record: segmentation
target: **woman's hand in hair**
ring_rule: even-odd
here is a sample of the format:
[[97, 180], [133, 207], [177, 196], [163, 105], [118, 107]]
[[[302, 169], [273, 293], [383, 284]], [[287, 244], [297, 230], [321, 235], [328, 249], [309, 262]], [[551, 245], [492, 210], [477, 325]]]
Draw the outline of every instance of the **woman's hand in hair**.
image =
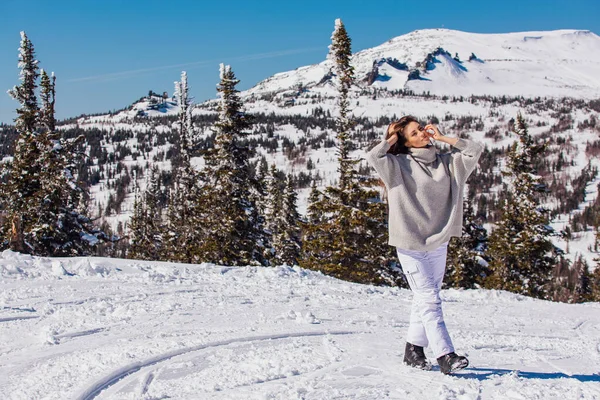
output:
[[435, 139], [433, 140], [444, 142], [450, 145], [454, 145], [458, 140], [458, 138], [449, 138], [443, 135], [436, 126], [432, 124], [429, 124], [425, 126], [425, 130], [429, 137]]
[[398, 135], [397, 133], [393, 134], [390, 135], [390, 131], [388, 126], [388, 136], [390, 136], [386, 139], [389, 144], [392, 145], [393, 145], [399, 140]]

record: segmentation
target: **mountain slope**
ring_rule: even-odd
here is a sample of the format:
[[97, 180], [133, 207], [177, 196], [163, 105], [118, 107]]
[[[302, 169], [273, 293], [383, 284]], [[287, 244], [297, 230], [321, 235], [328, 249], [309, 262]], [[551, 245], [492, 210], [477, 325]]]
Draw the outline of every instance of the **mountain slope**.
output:
[[[568, 251], [572, 261], [581, 253], [592, 267], [598, 254], [594, 235], [595, 217], [586, 207], [600, 208], [597, 186], [600, 182], [600, 176], [583, 177], [587, 168], [600, 168], [600, 101], [587, 99], [588, 94], [599, 97], [600, 38], [592, 32], [572, 30], [499, 34], [477, 34], [446, 30], [422, 30], [395, 38], [381, 45], [355, 54], [354, 61], [358, 83], [351, 93], [350, 106], [358, 124], [352, 133], [355, 146], [351, 156], [362, 158], [369, 147], [379, 140], [390, 120], [408, 114], [437, 123], [445, 134], [466, 137], [482, 142], [488, 149], [472, 179], [479, 216], [489, 229], [494, 216], [493, 205], [502, 189], [504, 151], [516, 138], [509, 132], [518, 111], [524, 114], [535, 138], [548, 142], [541, 173], [553, 189], [545, 203], [552, 210], [561, 208], [553, 222], [558, 231], [569, 226], [573, 234], [568, 242], [557, 236], [554, 243]], [[272, 165], [297, 177], [300, 213], [305, 213], [310, 183], [314, 178], [320, 188], [336, 183], [338, 177], [333, 118], [337, 112], [335, 90], [329, 71], [329, 60], [319, 64], [277, 74], [242, 93], [245, 109], [256, 118], [252, 131], [246, 138], [255, 152], [252, 162]], [[69, 135], [88, 134], [91, 204], [89, 208], [93, 216], [105, 221], [116, 231], [127, 232], [133, 201], [133, 170], [143, 191], [148, 169], [157, 164], [163, 173], [163, 191], [169, 191], [171, 160], [176, 139], [172, 132], [178, 109], [170, 98], [153, 94], [138, 101], [126, 110], [104, 115], [76, 118], [61, 126]], [[218, 102], [210, 100], [194, 108], [194, 122], [200, 146], [208, 146]], [[469, 91], [493, 92], [498, 96], [462, 96]], [[374, 175], [374, 171], [362, 162], [362, 173]], [[194, 166], [203, 166], [202, 157], [194, 157]], [[439, 92], [443, 95], [428, 95], [423, 92]], [[537, 97], [541, 93], [550, 97]]]
[[[442, 95], [485, 95], [566, 96], [593, 98], [600, 96], [600, 37], [590, 31], [576, 30], [567, 30], [497, 34], [479, 34], [443, 29], [417, 30], [395, 38], [378, 46], [355, 53], [352, 60], [360, 85], [389, 89], [409, 89], [417, 93], [426, 92]], [[300, 85], [307, 87], [321, 86], [327, 83], [332, 63], [327, 60], [321, 63], [278, 74], [259, 83], [247, 92], [255, 95], [292, 89]]]

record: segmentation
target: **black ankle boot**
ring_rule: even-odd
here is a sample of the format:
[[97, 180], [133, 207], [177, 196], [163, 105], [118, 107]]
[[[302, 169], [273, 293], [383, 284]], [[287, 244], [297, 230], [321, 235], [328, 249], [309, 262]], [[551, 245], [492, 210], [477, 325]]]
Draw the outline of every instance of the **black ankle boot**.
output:
[[446, 375], [465, 368], [470, 364], [467, 358], [463, 356], [458, 356], [456, 353], [452, 352], [436, 359], [440, 367], [441, 372]]
[[425, 356], [424, 352], [423, 347], [414, 345], [407, 342], [406, 345], [404, 359], [404, 363], [412, 367], [413, 367], [425, 370], [431, 370], [432, 366]]

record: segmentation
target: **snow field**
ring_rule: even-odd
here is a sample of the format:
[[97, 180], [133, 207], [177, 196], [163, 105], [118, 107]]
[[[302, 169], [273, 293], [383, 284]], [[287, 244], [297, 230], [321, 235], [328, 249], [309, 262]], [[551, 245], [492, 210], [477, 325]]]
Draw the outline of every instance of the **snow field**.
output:
[[540, 301], [505, 292], [478, 290], [450, 290], [442, 292], [447, 323], [458, 352], [471, 358], [471, 367], [456, 376], [444, 376], [437, 369], [426, 373], [402, 365], [404, 340], [409, 320], [411, 296], [408, 290], [351, 284], [298, 268], [227, 267], [209, 264], [193, 265], [99, 258], [50, 259], [25, 256], [7, 251], [0, 256], [0, 398], [23, 399], [305, 399], [600, 399], [600, 303], [572, 305]]

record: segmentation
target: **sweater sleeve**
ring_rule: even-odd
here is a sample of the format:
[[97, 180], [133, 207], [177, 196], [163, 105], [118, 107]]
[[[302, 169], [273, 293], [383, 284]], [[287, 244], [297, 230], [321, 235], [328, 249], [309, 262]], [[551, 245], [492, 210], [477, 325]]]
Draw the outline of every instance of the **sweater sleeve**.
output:
[[457, 178], [463, 182], [465, 182], [476, 167], [484, 148], [481, 144], [473, 141], [460, 138], [454, 146], [451, 155]]
[[398, 162], [394, 160], [395, 156], [387, 153], [391, 146], [386, 140], [382, 140], [381, 142], [367, 153], [366, 158], [367, 162], [374, 168], [386, 186], [389, 188], [400, 185], [402, 180], [402, 176], [400, 172]]

